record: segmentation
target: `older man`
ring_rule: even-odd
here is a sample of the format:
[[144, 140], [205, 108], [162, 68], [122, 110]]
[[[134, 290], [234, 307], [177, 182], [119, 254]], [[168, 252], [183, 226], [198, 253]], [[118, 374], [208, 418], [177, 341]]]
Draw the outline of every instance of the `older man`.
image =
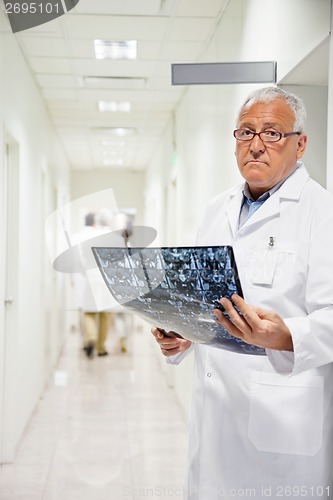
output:
[[195, 372], [189, 446], [189, 463], [186, 499], [191, 500], [212, 500], [238, 498], [332, 498], [333, 444], [333, 196], [311, 179], [300, 160], [306, 148], [307, 137], [304, 133], [305, 111], [302, 100], [273, 86], [254, 92], [240, 108], [235, 132], [237, 164], [246, 182], [214, 198], [209, 205], [198, 235], [198, 245], [233, 245], [245, 299], [234, 294], [231, 301], [222, 297], [220, 302], [230, 319], [216, 308], [216, 320], [234, 336], [266, 349], [266, 356], [244, 355], [202, 345], [193, 345], [189, 341], [165, 336], [156, 328], [151, 329], [165, 356], [173, 363], [178, 363], [191, 349], [195, 350]]

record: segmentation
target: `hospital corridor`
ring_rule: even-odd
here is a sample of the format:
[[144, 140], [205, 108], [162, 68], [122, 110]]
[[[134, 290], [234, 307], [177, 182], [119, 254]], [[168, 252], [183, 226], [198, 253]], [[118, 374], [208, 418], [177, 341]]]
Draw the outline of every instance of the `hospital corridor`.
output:
[[108, 340], [109, 356], [91, 359], [87, 358], [82, 350], [80, 335], [76, 330], [70, 333], [56, 369], [36, 407], [18, 446], [15, 463], [2, 466], [0, 474], [0, 500], [110, 500], [124, 498], [131, 500], [148, 497], [167, 498], [172, 497], [181, 498], [183, 488], [187, 432], [186, 417], [162, 370], [149, 334], [137, 326], [129, 336], [127, 353], [122, 353], [111, 332]]
[[[152, 327], [159, 326], [159, 332], [188, 329], [196, 342], [202, 343], [201, 327], [210, 339], [223, 330], [223, 350], [238, 348], [241, 356], [266, 354], [261, 345], [241, 344], [218, 325], [212, 311], [216, 296], [209, 292], [223, 281], [235, 294], [240, 288], [231, 242], [212, 229], [209, 234], [211, 217], [203, 231], [199, 231], [209, 201], [243, 182], [235, 150], [254, 143], [271, 152], [283, 151], [282, 144], [307, 143], [302, 161], [310, 177], [329, 192], [333, 192], [333, 0], [41, 0], [37, 2], [0, 1], [0, 500], [218, 500], [222, 490], [215, 488], [215, 496], [201, 491], [195, 480], [209, 488], [220, 480], [216, 465], [201, 471], [195, 459], [201, 452], [211, 465], [211, 442], [217, 450], [222, 434], [212, 435], [192, 421], [193, 407], [205, 412], [207, 400], [196, 406], [201, 391], [193, 390], [198, 372], [197, 350], [189, 342], [177, 345], [177, 359], [166, 360], [170, 340], [162, 335], [165, 346]], [[298, 96], [307, 108], [306, 132], [288, 126], [239, 124], [239, 110], [249, 93], [270, 86]], [[220, 387], [214, 370], [201, 368], [204, 387]], [[268, 250], [279, 250], [275, 230], [264, 236]], [[222, 428], [226, 412], [206, 413], [213, 429], [220, 414]], [[203, 256], [198, 249], [203, 233], [211, 245]], [[271, 286], [261, 274], [254, 286]], [[285, 250], [286, 262], [293, 255], [294, 243]], [[193, 490], [183, 493], [188, 477]], [[247, 496], [240, 491], [225, 499]], [[228, 226], [225, 218], [217, 228]], [[170, 273], [165, 277], [165, 261]]]

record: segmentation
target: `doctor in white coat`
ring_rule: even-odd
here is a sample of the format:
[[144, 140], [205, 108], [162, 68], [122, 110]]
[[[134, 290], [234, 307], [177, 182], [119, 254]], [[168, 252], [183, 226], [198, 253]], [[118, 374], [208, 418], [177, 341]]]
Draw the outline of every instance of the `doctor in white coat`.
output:
[[194, 390], [190, 423], [188, 472], [186, 494], [186, 500], [207, 500], [251, 498], [271, 498], [332, 499], [333, 451], [333, 196], [311, 179], [300, 160], [306, 148], [307, 137], [304, 133], [305, 111], [300, 98], [273, 87], [254, 92], [240, 109], [235, 132], [237, 164], [245, 182], [213, 199], [208, 207], [198, 235], [198, 245], [233, 245], [244, 297], [221, 298], [221, 304], [230, 316], [229, 321], [220, 310], [215, 310], [216, 320], [233, 335], [255, 345], [265, 348], [266, 356], [240, 354], [165, 336], [154, 327], [152, 332], [168, 360], [177, 365], [190, 350], [195, 350]]

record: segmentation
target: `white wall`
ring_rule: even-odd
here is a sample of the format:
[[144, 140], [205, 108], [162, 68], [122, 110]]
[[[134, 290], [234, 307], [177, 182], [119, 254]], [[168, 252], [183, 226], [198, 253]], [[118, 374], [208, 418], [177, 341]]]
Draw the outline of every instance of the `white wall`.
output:
[[[241, 181], [234, 155], [234, 140], [232, 135], [238, 110], [246, 95], [260, 85], [227, 85], [223, 86], [189, 86], [176, 112], [169, 131], [165, 135], [147, 172], [146, 189], [146, 199], [149, 206], [149, 220], [159, 226], [165, 218], [160, 210], [170, 212], [170, 207], [165, 206], [169, 180], [167, 171], [170, 166], [161, 153], [175, 149], [176, 161], [172, 175], [176, 182], [176, 211], [174, 221], [177, 227], [177, 244], [193, 244], [203, 211], [209, 199], [218, 193]], [[232, 0], [229, 5], [201, 61], [243, 61], [276, 60], [278, 64], [278, 75], [279, 81], [294, 69], [302, 60], [328, 37], [330, 29], [330, 0]], [[324, 185], [326, 180], [326, 147], [327, 87], [304, 86], [299, 82], [300, 87], [292, 86], [291, 90], [303, 97], [308, 108], [310, 141], [305, 159], [308, 168], [313, 176]], [[185, 367], [173, 367], [174, 373], [168, 376], [174, 385], [180, 400], [188, 411], [192, 368], [190, 363]], [[284, 84], [288, 83], [287, 77]]]
[[143, 196], [144, 190], [144, 174], [138, 171], [98, 169], [94, 171], [74, 170], [71, 174], [71, 201], [81, 197], [107, 189], [112, 189], [118, 209], [127, 208], [137, 208], [137, 213], [135, 221], [138, 225], [143, 224], [144, 212], [144, 200]]
[[318, 46], [323, 42], [330, 32], [330, 18], [331, 0], [281, 0], [275, 3], [278, 5], [277, 29], [277, 49], [278, 71], [278, 81], [285, 77], [301, 61]]
[[[328, 112], [327, 137], [329, 138], [327, 142], [327, 189], [333, 193], [333, 142], [331, 139], [333, 136], [333, 40], [331, 35], [329, 46], [329, 60], [328, 83]], [[331, 0], [331, 26], [333, 26], [333, 0]]]
[[327, 97], [327, 87], [322, 86], [284, 85], [280, 86], [285, 90], [294, 93], [301, 97], [305, 104], [307, 112], [307, 117], [306, 132], [308, 136], [308, 146], [302, 160], [306, 166], [312, 178], [325, 187], [326, 187], [327, 163], [327, 120], [328, 116], [327, 109], [328, 104]]
[[[2, 303], [0, 307], [0, 363], [4, 376], [0, 383], [0, 400], [3, 404], [0, 410], [0, 424], [2, 439], [0, 443], [0, 461], [13, 461], [18, 441], [44, 388], [63, 342], [65, 330], [59, 328], [65, 297], [58, 291], [62, 286], [61, 276], [54, 277], [45, 249], [44, 224], [47, 214], [68, 197], [68, 168], [66, 160], [53, 131], [39, 91], [30, 73], [6, 18], [0, 9], [1, 48], [0, 57], [1, 78], [0, 113], [1, 132], [0, 143], [2, 152], [0, 157], [1, 195], [4, 196], [4, 144], [9, 135], [19, 151], [18, 162], [18, 187], [19, 203], [17, 207], [18, 227], [11, 228], [18, 231], [19, 245], [17, 252], [17, 274], [18, 293], [14, 298], [13, 307], [15, 311], [15, 330], [5, 333], [5, 317]], [[1, 272], [1, 297], [4, 296], [5, 271], [4, 262], [5, 249], [4, 232], [1, 232], [0, 252]], [[4, 209], [0, 226], [5, 227]], [[60, 297], [56, 305], [52, 299]], [[2, 209], [5, 202], [1, 199]]]
[[171, 124], [165, 131], [163, 137], [154, 153], [145, 173], [145, 187], [144, 192], [145, 214], [145, 224], [152, 226], [158, 231], [158, 243], [165, 246], [170, 238], [166, 231], [168, 224], [167, 220], [168, 214], [174, 224], [176, 224], [176, 219], [177, 213], [174, 207], [169, 207], [168, 213], [167, 204], [168, 190], [173, 179], [175, 179], [175, 172], [176, 168], [173, 156], [174, 151], [172, 131]]

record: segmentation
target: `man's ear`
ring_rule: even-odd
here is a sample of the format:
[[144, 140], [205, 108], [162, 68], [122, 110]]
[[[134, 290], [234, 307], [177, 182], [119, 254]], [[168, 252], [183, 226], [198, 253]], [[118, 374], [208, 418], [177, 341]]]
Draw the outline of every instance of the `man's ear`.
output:
[[297, 159], [300, 159], [303, 155], [305, 151], [307, 143], [307, 137], [305, 134], [301, 134], [298, 139], [297, 148], [297, 153], [296, 155]]

